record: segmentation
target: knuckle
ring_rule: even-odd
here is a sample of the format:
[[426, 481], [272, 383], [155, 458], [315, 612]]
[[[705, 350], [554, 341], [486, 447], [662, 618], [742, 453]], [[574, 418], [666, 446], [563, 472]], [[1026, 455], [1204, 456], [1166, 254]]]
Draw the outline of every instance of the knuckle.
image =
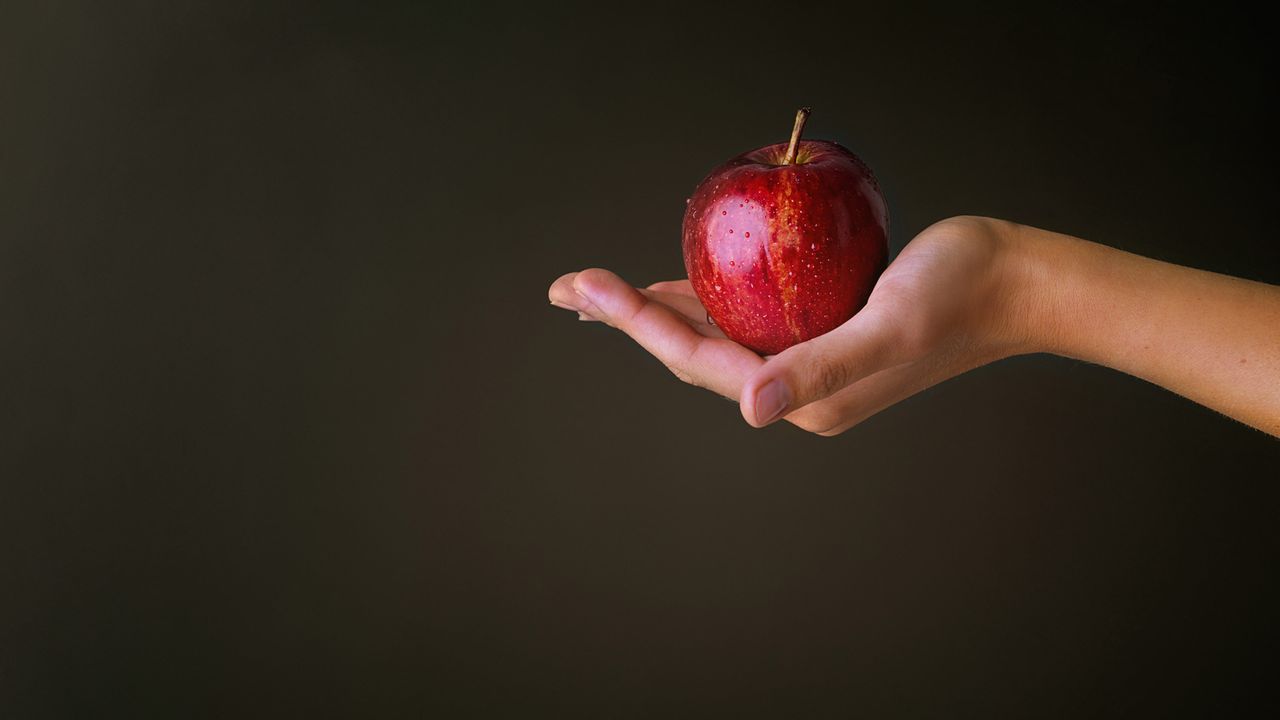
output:
[[957, 239], [961, 239], [971, 236], [976, 233], [987, 232], [998, 222], [992, 218], [974, 215], [958, 215], [939, 220], [926, 230], [934, 234]]
[[826, 397], [841, 389], [848, 383], [849, 373], [848, 368], [836, 358], [826, 355], [819, 355], [812, 361], [811, 370], [815, 390], [818, 397]]

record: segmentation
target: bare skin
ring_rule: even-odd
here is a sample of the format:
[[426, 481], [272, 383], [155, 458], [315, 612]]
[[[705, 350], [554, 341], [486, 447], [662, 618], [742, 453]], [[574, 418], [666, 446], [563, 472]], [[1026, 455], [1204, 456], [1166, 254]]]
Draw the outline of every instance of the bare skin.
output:
[[1159, 262], [1072, 237], [989, 218], [957, 217], [934, 224], [909, 243], [880, 278], [865, 308], [838, 329], [765, 358], [733, 342], [706, 321], [706, 314], [687, 280], [661, 282], [639, 290], [607, 270], [591, 269], [559, 277], [548, 291], [552, 304], [619, 328], [665, 364], [680, 379], [738, 401], [745, 421], [759, 428], [781, 419], [822, 436], [836, 435], [921, 390], [982, 365], [1013, 355], [1047, 352], [1100, 364], [1147, 380], [1280, 438], [1280, 287]]

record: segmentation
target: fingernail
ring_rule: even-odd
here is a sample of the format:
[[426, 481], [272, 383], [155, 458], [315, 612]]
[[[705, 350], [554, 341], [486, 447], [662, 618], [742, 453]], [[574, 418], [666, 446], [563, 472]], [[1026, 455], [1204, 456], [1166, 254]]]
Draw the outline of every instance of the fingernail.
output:
[[780, 380], [776, 379], [769, 382], [757, 392], [755, 405], [756, 415], [762, 425], [770, 423], [782, 415], [791, 400], [791, 395], [788, 387]]
[[578, 318], [580, 321], [597, 322], [596, 318], [593, 317], [584, 312], [578, 311]]
[[571, 305], [560, 302], [551, 299], [550, 304], [553, 306], [563, 309], [573, 311], [579, 311], [578, 308]]

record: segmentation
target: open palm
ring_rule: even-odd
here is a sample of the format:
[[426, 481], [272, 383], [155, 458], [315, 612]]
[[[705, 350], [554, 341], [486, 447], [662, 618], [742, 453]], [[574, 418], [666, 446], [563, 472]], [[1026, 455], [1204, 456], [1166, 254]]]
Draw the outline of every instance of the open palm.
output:
[[687, 280], [660, 282], [643, 289], [633, 287], [608, 270], [590, 269], [563, 275], [549, 289], [550, 302], [622, 330], [667, 366], [679, 379], [739, 401], [744, 418], [758, 428], [780, 418], [820, 435], [836, 435], [885, 408], [945, 379], [1018, 351], [1018, 342], [1002, 327], [1000, 307], [1008, 304], [998, 280], [1004, 270], [997, 221], [963, 216], [932, 225], [908, 244], [879, 279], [865, 307], [847, 322], [829, 333], [792, 347], [775, 356], [763, 357], [732, 341], [708, 321], [706, 313]]

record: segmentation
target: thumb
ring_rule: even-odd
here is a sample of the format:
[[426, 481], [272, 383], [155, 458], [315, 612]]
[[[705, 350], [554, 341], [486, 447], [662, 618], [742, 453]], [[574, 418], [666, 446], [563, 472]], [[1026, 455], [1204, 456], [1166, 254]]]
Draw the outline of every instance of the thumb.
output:
[[828, 397], [861, 379], [906, 360], [891, 325], [864, 310], [839, 327], [812, 340], [795, 345], [770, 359], [749, 378], [742, 390], [740, 405], [743, 416], [753, 427], [763, 427], [808, 404]]

